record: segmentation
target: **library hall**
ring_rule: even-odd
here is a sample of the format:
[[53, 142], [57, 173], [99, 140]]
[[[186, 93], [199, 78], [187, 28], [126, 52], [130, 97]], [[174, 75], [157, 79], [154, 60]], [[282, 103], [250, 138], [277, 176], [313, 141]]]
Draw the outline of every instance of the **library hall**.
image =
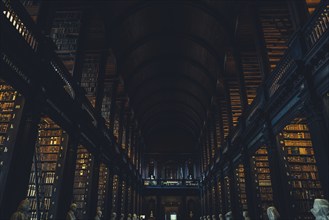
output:
[[329, 220], [329, 0], [0, 0], [0, 220]]

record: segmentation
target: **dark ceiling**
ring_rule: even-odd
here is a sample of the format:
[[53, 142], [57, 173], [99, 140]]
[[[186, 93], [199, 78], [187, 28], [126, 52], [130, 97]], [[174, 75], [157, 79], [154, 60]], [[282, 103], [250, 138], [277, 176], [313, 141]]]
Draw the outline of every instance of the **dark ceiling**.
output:
[[225, 53], [230, 47], [234, 24], [234, 16], [227, 1], [112, 1], [108, 3], [106, 23], [109, 31], [111, 46], [116, 56], [118, 73], [123, 76], [125, 88], [135, 113], [139, 120], [146, 143], [149, 152], [157, 151], [191, 152], [194, 150], [204, 122], [211, 99], [215, 92], [217, 79], [223, 70], [223, 65]]

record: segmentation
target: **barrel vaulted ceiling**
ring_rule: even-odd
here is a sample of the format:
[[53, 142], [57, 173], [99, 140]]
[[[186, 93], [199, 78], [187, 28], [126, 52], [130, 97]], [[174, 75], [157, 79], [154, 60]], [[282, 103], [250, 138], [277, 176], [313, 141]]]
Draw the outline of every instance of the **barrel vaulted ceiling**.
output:
[[148, 147], [156, 146], [167, 150], [181, 148], [180, 150], [193, 149], [203, 125], [211, 99], [215, 92], [217, 79], [223, 70], [223, 64], [225, 52], [230, 45], [230, 41], [233, 35], [232, 21], [234, 16], [226, 14], [229, 9], [225, 2], [214, 3], [210, 1], [211, 5], [204, 1], [115, 1], [109, 3], [109, 14], [107, 18], [112, 48], [116, 56], [118, 73], [123, 77], [126, 90], [135, 113], [138, 119]]

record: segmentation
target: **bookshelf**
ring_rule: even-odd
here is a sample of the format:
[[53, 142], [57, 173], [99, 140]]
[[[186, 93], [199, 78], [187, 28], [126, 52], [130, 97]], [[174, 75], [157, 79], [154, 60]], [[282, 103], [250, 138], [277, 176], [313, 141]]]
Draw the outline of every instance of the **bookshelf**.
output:
[[319, 179], [318, 174], [311, 138], [308, 127], [304, 118], [296, 118], [289, 124], [285, 126], [281, 133], [278, 134], [277, 138], [283, 153], [283, 159], [287, 168], [286, 171], [289, 179], [290, 193], [293, 199], [292, 209], [293, 207], [295, 210], [297, 219], [314, 219], [312, 215], [309, 211], [312, 207], [315, 198], [323, 198], [323, 193]]
[[219, 212], [223, 214], [223, 200], [222, 189], [222, 185], [220, 181], [221, 180], [218, 180], [217, 185], [217, 190], [218, 200], [218, 204]]
[[121, 202], [120, 200], [121, 204], [121, 213], [125, 213], [126, 212], [125, 207], [126, 209], [126, 191], [127, 193], [126, 189], [127, 191], [126, 186], [126, 181], [122, 180], [121, 185]]
[[238, 193], [238, 197], [240, 209], [240, 211], [246, 211], [248, 210], [247, 203], [246, 184], [245, 179], [245, 172], [243, 164], [239, 164], [235, 170], [236, 188]]
[[214, 183], [212, 183], [211, 186], [211, 191], [212, 207], [212, 213], [216, 213], [216, 187]]
[[224, 189], [226, 206], [225, 209], [226, 207], [226, 212], [231, 211], [232, 211], [232, 207], [231, 194], [231, 181], [229, 177], [227, 176], [225, 176], [224, 179]]
[[50, 33], [50, 36], [57, 48], [56, 51], [57, 55], [59, 56], [69, 72], [72, 76], [73, 74], [75, 61], [78, 44], [78, 40], [80, 32], [81, 21], [82, 13], [79, 11], [56, 11], [53, 21]]
[[29, 199], [31, 206], [30, 212], [32, 220], [37, 219], [52, 219], [53, 215], [52, 211], [55, 201], [59, 180], [64, 164], [64, 156], [67, 145], [67, 134], [57, 124], [47, 117], [42, 117], [38, 127], [38, 135], [30, 176], [27, 194], [27, 198]]
[[76, 215], [78, 219], [86, 219], [86, 210], [88, 205], [87, 202], [89, 198], [89, 195], [91, 183], [91, 175], [93, 159], [91, 154], [90, 154], [86, 148], [81, 145], [79, 145], [77, 151], [77, 156], [75, 174], [74, 178], [73, 193], [73, 202], [77, 204], [77, 210]]
[[103, 163], [101, 163], [100, 166], [99, 174], [98, 193], [97, 207], [99, 207], [102, 212], [105, 213], [105, 206], [108, 189], [109, 175], [109, 170], [107, 166]]
[[132, 188], [130, 185], [127, 189], [127, 199], [128, 197], [127, 206], [127, 212], [130, 213], [131, 213], [132, 209]]
[[81, 84], [80, 84], [84, 89], [86, 93], [86, 95], [93, 107], [95, 107], [96, 98], [97, 82], [99, 71], [99, 67], [100, 55], [98, 54], [85, 54], [83, 61], [82, 68]]
[[119, 187], [118, 189], [119, 185], [119, 179], [118, 175], [114, 175], [113, 177], [112, 194], [112, 212], [117, 212], [118, 210], [117, 211], [118, 201], [118, 197], [119, 191], [118, 193]]
[[239, 118], [242, 113], [241, 93], [237, 77], [232, 77], [234, 76], [227, 78], [227, 83], [229, 96], [231, 105], [232, 116], [232, 120], [233, 126], [236, 126]]
[[281, 59], [284, 53], [288, 47], [288, 41], [294, 30], [293, 29], [289, 8], [287, 3], [282, 3], [274, 1], [269, 2], [263, 1], [259, 7], [259, 16], [263, 34], [271, 71], [273, 71]]
[[259, 214], [259, 218], [262, 219], [267, 218], [264, 216], [267, 216], [266, 212], [268, 207], [273, 205], [273, 195], [269, 164], [267, 147], [263, 146], [262, 145], [255, 153], [252, 157], [251, 160], [251, 168], [253, 172], [254, 176], [253, 175], [254, 183], [254, 187], [256, 190], [256, 195], [258, 202]]
[[319, 4], [321, 0], [305, 0], [308, 12], [310, 13], [308, 14], [312, 14], [316, 8], [318, 4]]
[[36, 22], [37, 20], [38, 15], [40, 7], [41, 1], [42, 0], [20, 0], [20, 1], [30, 15], [33, 21]]
[[113, 134], [116, 141], [117, 142], [118, 142], [119, 134], [119, 114], [116, 114], [114, 119], [113, 128]]
[[7, 169], [8, 171], [9, 160], [10, 160], [13, 149], [14, 142], [16, 138], [16, 134], [18, 125], [19, 124], [23, 106], [23, 98], [20, 94], [4, 81], [0, 79], [0, 175], [2, 179], [5, 174], [4, 174]]

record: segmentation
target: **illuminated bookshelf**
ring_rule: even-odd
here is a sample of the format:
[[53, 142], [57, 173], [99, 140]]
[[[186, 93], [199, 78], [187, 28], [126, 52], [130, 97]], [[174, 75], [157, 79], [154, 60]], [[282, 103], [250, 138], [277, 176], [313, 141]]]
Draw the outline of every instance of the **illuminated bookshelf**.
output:
[[20, 94], [4, 81], [0, 79], [0, 174], [3, 179], [5, 174], [4, 170], [8, 170], [8, 164], [12, 154], [15, 140], [16, 139], [18, 124], [19, 124], [23, 106], [23, 98]]
[[52, 219], [54, 214], [51, 212], [51, 208], [56, 205], [54, 200], [57, 192], [58, 182], [59, 177], [61, 174], [64, 163], [64, 152], [67, 146], [67, 135], [57, 124], [47, 117], [42, 117], [39, 125], [37, 142], [35, 148], [35, 152], [32, 165], [28, 189], [27, 193], [27, 197], [30, 201], [31, 207], [30, 211], [31, 219]]
[[79, 11], [56, 11], [53, 21], [51, 29], [50, 36], [56, 46], [56, 52], [58, 56], [59, 56], [69, 72], [73, 74], [76, 55], [78, 44], [78, 40], [80, 32], [81, 21], [82, 13]]
[[103, 163], [100, 164], [99, 173], [99, 177], [98, 190], [98, 194], [97, 207], [99, 207], [102, 212], [105, 213], [104, 209], [108, 207], [105, 207], [105, 203], [108, 190], [109, 174], [109, 170], [107, 166]]
[[287, 125], [286, 125], [281, 133], [277, 137], [284, 155], [283, 158], [287, 167], [287, 173], [289, 180], [289, 184], [291, 188], [291, 195], [293, 198], [293, 207], [296, 213], [296, 218], [301, 219], [314, 219], [312, 214], [309, 211], [312, 207], [315, 198], [323, 198], [323, 193], [319, 179], [318, 174], [311, 138], [308, 127], [304, 118], [297, 118]]
[[308, 9], [309, 14], [312, 14], [316, 8], [318, 4], [319, 4], [321, 0], [305, 0], [307, 7], [307, 11]]
[[268, 157], [268, 153], [267, 148], [264, 146], [258, 149], [252, 157], [251, 160], [251, 167], [254, 175], [253, 180], [254, 178], [254, 188], [256, 189], [256, 193], [259, 211], [259, 218], [261, 219], [265, 218], [266, 215], [267, 217], [266, 211], [268, 207], [273, 205], [273, 195], [271, 179], [270, 172]]
[[76, 215], [78, 219], [84, 219], [88, 216], [86, 216], [87, 202], [89, 198], [89, 195], [91, 183], [91, 175], [93, 159], [91, 154], [89, 153], [87, 149], [80, 145], [78, 146], [77, 155], [76, 166], [74, 179], [73, 194], [73, 202], [77, 204], [77, 215]]
[[248, 210], [247, 203], [246, 185], [245, 178], [245, 170], [243, 164], [239, 164], [235, 170], [235, 175], [236, 181], [235, 181], [237, 185], [236, 187], [238, 194], [239, 203], [240, 209], [241, 211]]

